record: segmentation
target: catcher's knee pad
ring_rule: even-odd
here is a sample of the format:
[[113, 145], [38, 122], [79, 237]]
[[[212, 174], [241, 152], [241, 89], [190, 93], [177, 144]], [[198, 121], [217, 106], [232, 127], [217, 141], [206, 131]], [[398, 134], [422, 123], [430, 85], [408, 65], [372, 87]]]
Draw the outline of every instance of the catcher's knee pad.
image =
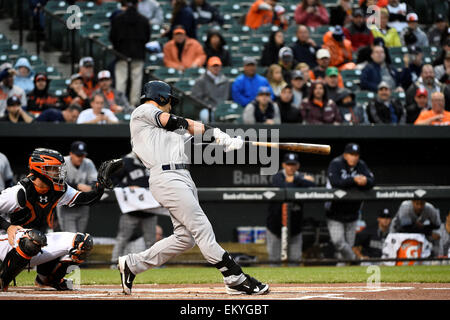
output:
[[223, 275], [225, 277], [234, 276], [238, 276], [242, 274], [242, 269], [233, 259], [228, 252], [223, 253], [222, 261], [214, 265]]
[[90, 234], [86, 233], [77, 233], [74, 238], [73, 243], [73, 247], [69, 252], [69, 254], [73, 262], [80, 263], [84, 262], [89, 254], [93, 247], [93, 239]]

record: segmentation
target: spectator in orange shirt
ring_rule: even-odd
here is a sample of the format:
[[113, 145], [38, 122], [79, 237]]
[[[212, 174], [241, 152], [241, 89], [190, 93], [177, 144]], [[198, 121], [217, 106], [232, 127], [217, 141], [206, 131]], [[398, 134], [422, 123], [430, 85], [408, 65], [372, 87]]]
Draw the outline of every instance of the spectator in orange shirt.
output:
[[418, 117], [414, 123], [416, 125], [450, 125], [450, 112], [445, 110], [445, 98], [443, 93], [439, 92], [433, 92], [431, 98], [431, 110], [423, 110]]
[[267, 24], [271, 24], [273, 20], [273, 9], [276, 3], [276, 0], [256, 0], [249, 9], [248, 13], [247, 13], [245, 21], [245, 25], [253, 29], [257, 29], [263, 25]]
[[323, 48], [329, 49], [330, 55], [330, 66], [335, 66], [340, 70], [349, 69], [353, 69], [357, 66], [351, 61], [353, 60], [352, 51], [352, 45], [350, 40], [346, 39], [343, 30], [341, 26], [335, 26], [334, 30], [326, 32], [323, 37]]
[[111, 73], [107, 70], [101, 70], [97, 76], [99, 85], [99, 89], [94, 92], [94, 94], [98, 93], [103, 95], [105, 103], [105, 107], [111, 110], [114, 114], [121, 113], [131, 113], [134, 109], [129, 103], [124, 93], [113, 88], [112, 83]]
[[175, 27], [173, 33], [173, 38], [165, 44], [163, 49], [164, 55], [164, 66], [174, 68], [180, 71], [190, 68], [197, 68], [203, 66], [206, 60], [206, 55], [201, 44], [196, 39], [190, 38], [186, 35], [186, 32], [183, 26], [180, 25]]

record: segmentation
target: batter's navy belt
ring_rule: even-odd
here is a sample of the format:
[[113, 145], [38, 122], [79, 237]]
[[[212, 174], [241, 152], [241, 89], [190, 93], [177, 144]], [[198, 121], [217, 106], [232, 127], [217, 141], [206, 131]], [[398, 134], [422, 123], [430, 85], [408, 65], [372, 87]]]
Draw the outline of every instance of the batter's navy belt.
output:
[[189, 170], [189, 164], [171, 164], [173, 165], [168, 164], [166, 165], [162, 165], [162, 170], [178, 170], [185, 169]]

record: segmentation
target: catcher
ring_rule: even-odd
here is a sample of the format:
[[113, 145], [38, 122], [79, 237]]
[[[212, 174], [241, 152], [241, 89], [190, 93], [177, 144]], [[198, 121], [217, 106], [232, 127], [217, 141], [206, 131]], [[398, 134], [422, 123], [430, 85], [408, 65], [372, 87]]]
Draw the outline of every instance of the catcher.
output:
[[0, 266], [0, 287], [1, 291], [7, 291], [10, 283], [18, 274], [28, 266], [32, 267], [36, 266], [37, 273], [35, 284], [40, 287], [50, 287], [60, 291], [73, 289], [71, 282], [64, 278], [70, 265], [83, 263], [93, 246], [93, 238], [87, 233], [81, 233], [61, 232], [45, 233], [48, 227], [53, 228], [54, 212], [55, 206], [64, 206], [91, 205], [100, 199], [105, 188], [112, 188], [112, 182], [108, 177], [122, 166], [121, 159], [103, 162], [99, 169], [96, 186], [89, 192], [81, 192], [74, 189], [65, 182], [65, 167], [64, 158], [59, 152], [49, 149], [38, 148], [33, 151], [29, 159], [29, 175], [14, 186], [3, 190], [0, 194], [0, 213], [8, 214], [10, 221], [0, 217], [0, 228], [6, 230], [7, 234], [0, 237], [0, 258], [2, 262]]

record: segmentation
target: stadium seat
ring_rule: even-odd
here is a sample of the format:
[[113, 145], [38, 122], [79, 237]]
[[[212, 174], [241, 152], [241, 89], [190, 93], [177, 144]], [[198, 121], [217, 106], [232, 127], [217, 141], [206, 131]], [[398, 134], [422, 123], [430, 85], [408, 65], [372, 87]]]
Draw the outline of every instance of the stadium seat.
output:
[[97, 8], [98, 12], [99, 11], [112, 13], [113, 12], [116, 10], [120, 9], [120, 2], [104, 2], [99, 6]]
[[229, 66], [231, 67], [223, 67], [222, 70], [223, 74], [227, 77], [231, 79], [233, 79], [237, 77], [241, 72], [237, 67], [233, 67]]
[[173, 68], [161, 67], [153, 72], [153, 75], [157, 78], [161, 80], [163, 80], [167, 82], [173, 82], [178, 81], [181, 79], [182, 75], [179, 71]]
[[227, 2], [226, 4], [222, 4], [220, 7], [221, 12], [225, 14], [225, 13], [230, 15], [234, 18], [240, 17], [246, 13], [245, 9], [244, 9], [240, 3], [229, 3]]
[[186, 79], [188, 80], [183, 80], [177, 81], [174, 85], [176, 88], [182, 91], [186, 94], [190, 94], [191, 93], [191, 89], [195, 83], [195, 80], [193, 79]]
[[57, 0], [55, 1], [48, 1], [45, 6], [45, 9], [51, 12], [55, 15], [62, 15], [66, 14], [67, 8], [69, 5], [68, 3], [64, 1]]
[[375, 93], [373, 92], [361, 90], [355, 92], [355, 99], [358, 104], [363, 104], [367, 103], [376, 97]]
[[398, 92], [394, 91], [393, 93], [392, 91], [392, 96], [395, 98], [399, 100], [404, 104], [405, 104], [406, 100], [406, 96], [405, 92]]
[[202, 68], [189, 68], [185, 70], [184, 71], [183, 75], [183, 79], [195, 79], [204, 74], [206, 70], [205, 69], [205, 68], [200, 67]]
[[251, 45], [249, 46], [243, 46], [239, 47], [238, 52], [240, 54], [246, 56], [258, 57], [258, 59], [261, 55], [261, 46], [257, 45]]
[[214, 117], [216, 121], [223, 122], [234, 122], [238, 121], [238, 119], [242, 118], [243, 110], [244, 109], [237, 104], [237, 103], [231, 101], [227, 101], [217, 106], [217, 107], [214, 113]]
[[15, 59], [21, 55], [25, 54], [25, 53], [24, 49], [20, 46], [16, 44], [13, 44], [8, 43], [4, 44], [0, 44], [0, 55], [4, 55], [8, 56], [8, 59]]

